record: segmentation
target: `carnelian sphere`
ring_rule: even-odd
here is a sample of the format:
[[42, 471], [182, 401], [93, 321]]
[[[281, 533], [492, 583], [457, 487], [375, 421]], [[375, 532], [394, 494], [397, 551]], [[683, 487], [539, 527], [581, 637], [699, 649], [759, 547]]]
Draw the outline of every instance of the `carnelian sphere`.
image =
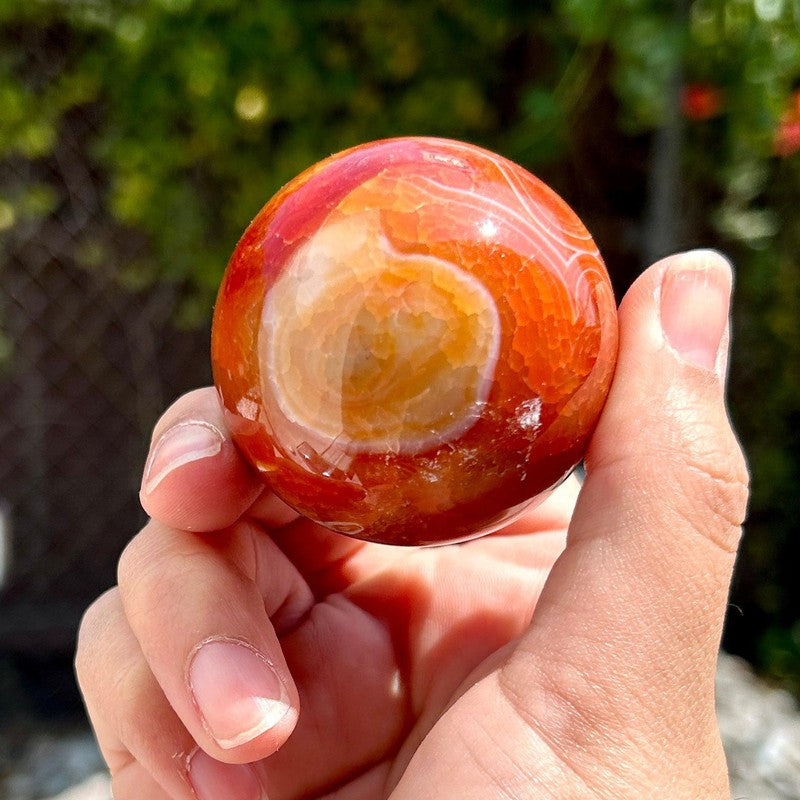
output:
[[305, 516], [337, 532], [384, 543], [420, 545], [465, 539], [495, 530], [560, 482], [579, 462], [605, 400], [614, 369], [617, 346], [616, 308], [608, 275], [594, 241], [572, 210], [549, 188], [517, 164], [470, 144], [431, 138], [400, 138], [361, 145], [333, 156], [308, 169], [277, 193], [253, 220], [235, 249], [219, 291], [211, 339], [214, 376], [235, 442], [277, 495]]

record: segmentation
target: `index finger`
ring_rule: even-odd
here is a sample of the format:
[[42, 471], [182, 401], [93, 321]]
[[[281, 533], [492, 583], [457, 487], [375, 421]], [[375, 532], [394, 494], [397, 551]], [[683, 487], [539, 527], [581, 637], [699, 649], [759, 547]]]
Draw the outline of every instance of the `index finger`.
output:
[[[177, 529], [204, 532], [226, 528], [236, 522], [255, 501], [269, 505], [264, 484], [244, 461], [234, 444], [227, 429], [216, 392], [211, 386], [184, 394], [165, 412], [155, 427], [144, 471], [140, 495], [141, 505], [151, 517], [164, 524]], [[296, 518], [296, 514], [274, 497], [272, 513], [284, 523]]]

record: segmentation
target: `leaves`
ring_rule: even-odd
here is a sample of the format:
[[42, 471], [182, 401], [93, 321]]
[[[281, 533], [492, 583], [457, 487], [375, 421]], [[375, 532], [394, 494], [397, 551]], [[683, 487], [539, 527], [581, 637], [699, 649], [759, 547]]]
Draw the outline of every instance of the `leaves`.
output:
[[[370, 139], [407, 134], [436, 134], [481, 143], [556, 179], [584, 204], [612, 247], [641, 225], [652, 133], [663, 125], [681, 123], [684, 188], [692, 242], [717, 245], [737, 261], [737, 359], [732, 370], [733, 411], [757, 472], [745, 563], [766, 564], [751, 604], [766, 613], [766, 596], [787, 631], [800, 615], [800, 592], [787, 574], [780, 591], [766, 573], [793, 558], [777, 559], [775, 548], [800, 556], [793, 503], [800, 474], [800, 366], [798, 309], [800, 154], [790, 106], [800, 79], [800, 2], [796, 0], [552, 0], [540, 4], [511, 0], [410, 0], [401, 4], [380, 0], [263, 0], [6, 0], [0, 4], [0, 163], [7, 178], [0, 190], [0, 237], [62, 212], [75, 192], [64, 177], [64, 163], [73, 158], [91, 183], [88, 201], [97, 221], [74, 240], [72, 258], [86, 269], [108, 269], [120, 284], [137, 291], [161, 280], [183, 288], [180, 323], [193, 326], [207, 321], [219, 278], [234, 244], [251, 218], [279, 186], [324, 155]], [[705, 103], [681, 110], [681, 85], [704, 89]], [[781, 646], [781, 671], [789, 661], [800, 672], [798, 650]]]

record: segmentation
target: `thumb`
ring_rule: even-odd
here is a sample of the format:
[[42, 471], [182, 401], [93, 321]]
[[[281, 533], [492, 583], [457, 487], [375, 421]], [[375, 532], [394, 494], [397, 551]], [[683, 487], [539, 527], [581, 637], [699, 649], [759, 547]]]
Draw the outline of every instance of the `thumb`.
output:
[[747, 502], [747, 475], [744, 459], [725, 410], [724, 385], [728, 346], [728, 318], [732, 276], [729, 262], [712, 251], [697, 251], [665, 259], [646, 271], [631, 288], [620, 307], [620, 351], [613, 386], [587, 455], [587, 476], [570, 526], [567, 547], [550, 574], [531, 627], [506, 668], [505, 676], [531, 715], [541, 712], [541, 700], [529, 688], [537, 682], [556, 691], [564, 711], [561, 726], [576, 713], [607, 731], [620, 731], [661, 747], [670, 740], [694, 748], [687, 726], [715, 732], [713, 681], [716, 659], [734, 562]]

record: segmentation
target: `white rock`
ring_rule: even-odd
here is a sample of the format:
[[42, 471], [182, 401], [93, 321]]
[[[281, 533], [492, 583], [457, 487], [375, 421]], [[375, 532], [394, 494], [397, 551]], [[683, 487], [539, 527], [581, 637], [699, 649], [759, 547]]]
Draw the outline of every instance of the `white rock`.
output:
[[59, 794], [48, 799], [50, 800], [112, 800], [110, 780], [109, 776], [105, 773], [96, 773], [79, 784], [74, 786]]

